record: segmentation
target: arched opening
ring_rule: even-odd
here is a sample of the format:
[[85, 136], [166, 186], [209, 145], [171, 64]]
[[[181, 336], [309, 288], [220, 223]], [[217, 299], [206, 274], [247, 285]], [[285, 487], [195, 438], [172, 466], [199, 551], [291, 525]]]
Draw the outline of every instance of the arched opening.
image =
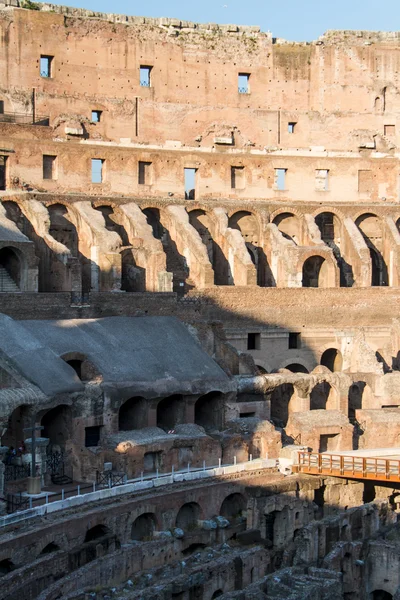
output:
[[89, 529], [86, 533], [85, 537], [84, 542], [89, 542], [103, 538], [103, 537], [111, 534], [110, 530], [105, 525], [101, 524], [99, 524]]
[[326, 260], [323, 257], [316, 255], [310, 257], [304, 262], [302, 272], [302, 286], [308, 288], [318, 288], [320, 284], [320, 279], [321, 269]]
[[223, 395], [218, 392], [211, 392], [197, 399], [195, 406], [195, 423], [203, 427], [207, 430], [219, 430], [222, 428], [223, 410]]
[[196, 230], [199, 234], [203, 243], [207, 249], [209, 259], [213, 267], [214, 273], [214, 285], [233, 285], [233, 279], [229, 263], [222, 250], [213, 237], [211, 232], [213, 228], [212, 222], [209, 216], [204, 210], [197, 209], [189, 212], [189, 219], [190, 223]]
[[66, 405], [60, 405], [50, 410], [43, 415], [41, 420], [41, 424], [43, 428], [42, 433], [42, 437], [49, 438], [50, 442], [49, 446], [57, 446], [64, 448], [66, 443], [72, 436], [72, 417], [71, 408]]
[[190, 544], [186, 549], [182, 550], [182, 555], [185, 556], [190, 556], [195, 553], [198, 552], [203, 551], [207, 546], [206, 544], [198, 542]]
[[348, 263], [346, 261], [342, 255], [342, 251], [341, 224], [339, 218], [334, 213], [324, 212], [319, 214], [315, 217], [315, 221], [320, 231], [322, 241], [330, 248], [331, 248], [337, 262], [340, 272], [340, 287], [352, 287], [354, 284], [354, 279], [352, 266]]
[[286, 427], [289, 416], [290, 410], [289, 408], [290, 402], [294, 394], [294, 388], [292, 384], [285, 383], [287, 384], [282, 384], [274, 389], [271, 395], [271, 419], [278, 427]]
[[294, 363], [284, 367], [284, 368], [294, 373], [301, 373], [308, 374], [309, 372], [305, 366], [299, 363]]
[[226, 518], [231, 521], [242, 520], [245, 516], [247, 506], [247, 502], [245, 497], [240, 493], [234, 493], [227, 496], [222, 503], [220, 511], [220, 515]]
[[174, 395], [160, 400], [157, 406], [157, 426], [167, 431], [173, 429], [176, 425], [185, 423], [186, 410], [185, 403], [181, 395]]
[[349, 419], [354, 420], [356, 416], [356, 411], [361, 409], [366, 408], [365, 403], [371, 400], [371, 390], [369, 386], [363, 381], [357, 381], [352, 384], [349, 389], [348, 400], [348, 413]]
[[199, 505], [195, 502], [191, 502], [183, 505], [180, 509], [177, 515], [175, 524], [177, 528], [180, 528], [185, 531], [193, 529], [197, 527], [198, 522], [200, 515], [201, 510]]
[[302, 231], [301, 222], [298, 216], [297, 216], [292, 213], [286, 212], [278, 215], [273, 219], [273, 223], [277, 226], [284, 238], [290, 241], [299, 246], [302, 245]]
[[71, 359], [66, 361], [68, 365], [72, 367], [78, 377], [78, 378], [82, 380], [82, 365], [83, 361], [78, 359]]
[[342, 356], [340, 351], [334, 348], [331, 348], [324, 351], [321, 357], [320, 364], [328, 368], [331, 372], [342, 371]]
[[16, 568], [14, 564], [11, 560], [12, 559], [5, 559], [1, 561], [0, 562], [0, 577], [6, 575], [12, 571]]
[[77, 352], [70, 352], [65, 354], [60, 357], [74, 370], [78, 378], [83, 382], [90, 381], [101, 378], [101, 374], [96, 367], [84, 354]]
[[148, 424], [148, 407], [146, 399], [142, 397], [134, 397], [129, 399], [120, 407], [119, 414], [119, 431], [128, 431], [145, 428]]
[[172, 239], [168, 230], [162, 222], [159, 209], [153, 208], [147, 208], [142, 211], [146, 217], [148, 224], [152, 227], [154, 238], [161, 240], [166, 257], [166, 268], [168, 272], [173, 273], [173, 291], [181, 296], [194, 286], [188, 284], [189, 274], [189, 270], [186, 258], [179, 253], [175, 241]]
[[337, 393], [328, 382], [322, 381], [315, 386], [312, 391], [310, 395], [310, 410], [338, 410], [337, 401]]
[[388, 270], [383, 256], [384, 248], [384, 243], [383, 228], [381, 220], [374, 214], [367, 213], [357, 218], [356, 224], [362, 235], [366, 244], [369, 249], [371, 260], [371, 286], [386, 286], [389, 284], [388, 277]]
[[211, 598], [211, 600], [216, 600], [214, 599], [218, 598], [223, 595], [223, 591], [220, 589], [218, 590], [216, 590], [213, 594]]
[[32, 408], [26, 405], [22, 405], [14, 409], [9, 418], [7, 429], [2, 438], [2, 445], [11, 448], [17, 449], [19, 442], [27, 437], [24, 429], [30, 427], [32, 418], [31, 413]]
[[371, 595], [371, 600], [393, 600], [393, 595], [386, 591], [382, 590], [375, 590]]
[[268, 371], [263, 367], [259, 365], [256, 365], [256, 371], [257, 375], [263, 375], [268, 374]]
[[135, 519], [132, 525], [131, 532], [131, 539], [137, 541], [149, 541], [153, 539], [154, 533], [157, 527], [157, 521], [156, 517], [154, 513], [144, 513]]
[[0, 292], [19, 292], [21, 288], [21, 263], [17, 252], [13, 249], [8, 247], [0, 248]]
[[246, 211], [240, 211], [229, 217], [228, 226], [232, 229], [240, 230], [250, 257], [256, 269], [257, 275], [257, 285], [264, 287], [272, 287], [276, 285], [275, 281], [266, 256], [259, 238], [259, 225], [255, 215]]
[[42, 555], [51, 553], [56, 552], [60, 549], [58, 545], [57, 545], [53, 542], [51, 542], [44, 547], [40, 554]]
[[119, 215], [115, 213], [114, 209], [111, 206], [104, 205], [93, 207], [103, 215], [106, 229], [113, 232], [117, 233], [121, 239], [122, 243], [121, 256], [121, 264], [122, 268], [121, 277], [121, 290], [128, 292], [141, 291], [145, 291], [145, 269], [138, 267], [135, 261], [133, 250], [130, 243], [128, 235]]

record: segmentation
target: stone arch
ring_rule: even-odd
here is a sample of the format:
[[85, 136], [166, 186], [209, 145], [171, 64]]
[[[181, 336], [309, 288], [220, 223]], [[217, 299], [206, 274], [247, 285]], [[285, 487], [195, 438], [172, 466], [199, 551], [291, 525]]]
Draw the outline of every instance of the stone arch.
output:
[[388, 269], [384, 257], [384, 228], [382, 219], [373, 213], [363, 213], [357, 217], [355, 223], [362, 235], [370, 253], [371, 261], [371, 286], [386, 286], [389, 284], [388, 275]]
[[148, 404], [146, 399], [142, 397], [132, 397], [125, 401], [120, 407], [118, 417], [119, 431], [130, 431], [144, 428], [148, 426]]
[[294, 386], [290, 383], [285, 383], [278, 386], [272, 391], [271, 398], [271, 420], [279, 426], [284, 427], [287, 425], [288, 420], [291, 409], [290, 403], [295, 394]]
[[227, 496], [223, 501], [221, 505], [220, 511], [220, 515], [230, 520], [235, 520], [243, 517], [246, 511], [247, 507], [247, 502], [245, 496], [239, 492], [235, 492]]
[[302, 225], [301, 218], [292, 211], [290, 212], [281, 212], [273, 217], [272, 223], [277, 226], [279, 230], [285, 239], [291, 241], [298, 246], [304, 245], [303, 244]]
[[182, 395], [173, 395], [162, 399], [158, 402], [157, 409], [157, 426], [165, 430], [171, 430], [177, 425], [185, 422], [186, 410], [185, 403]]
[[199, 504], [195, 502], [190, 502], [184, 504], [179, 510], [175, 522], [175, 526], [184, 530], [192, 529], [196, 527], [201, 513], [201, 508]]
[[284, 367], [284, 368], [294, 373], [301, 373], [308, 374], [309, 372], [308, 370], [303, 364], [299, 363], [292, 363]]
[[312, 370], [313, 366], [311, 363], [304, 359], [299, 357], [296, 357], [296, 361], [295, 364], [293, 358], [289, 358], [283, 361], [277, 371], [274, 370], [273, 372], [277, 372], [281, 369], [285, 369], [292, 370], [288, 368], [293, 364], [303, 367], [303, 370], [298, 372], [304, 372], [310, 373]]
[[256, 215], [250, 211], [240, 210], [231, 215], [228, 221], [228, 225], [231, 229], [235, 229], [240, 231], [251, 259], [256, 269], [257, 275], [257, 284], [262, 287], [275, 285], [271, 269], [268, 263], [268, 260], [263, 248], [263, 242], [261, 238], [261, 230], [259, 221]]
[[366, 382], [362, 381], [356, 381], [349, 387], [348, 398], [348, 415], [349, 419], [354, 419], [356, 415], [356, 411], [361, 409], [370, 408], [372, 402], [373, 396], [372, 391], [370, 387]]
[[154, 237], [161, 241], [166, 257], [166, 270], [173, 274], [173, 291], [182, 296], [188, 290], [189, 268], [185, 257], [180, 254], [174, 240], [172, 239], [168, 229], [168, 219], [167, 215], [161, 212], [159, 208], [147, 207], [148, 208], [140, 208], [146, 217], [148, 223], [152, 228]]
[[372, 600], [393, 600], [393, 595], [385, 590], [379, 589], [380, 590], [376, 590], [371, 593], [370, 598]]
[[322, 241], [332, 250], [338, 266], [340, 274], [340, 287], [352, 287], [354, 284], [354, 276], [352, 267], [344, 258], [342, 254], [343, 243], [341, 234], [343, 216], [338, 216], [338, 214], [330, 210], [321, 210], [315, 215], [315, 221], [320, 231]]
[[325, 264], [327, 260], [323, 257], [318, 255], [314, 255], [309, 257], [304, 261], [302, 269], [302, 287], [312, 288], [316, 288], [321, 287], [321, 281], [324, 262]]
[[101, 378], [101, 374], [93, 362], [88, 359], [85, 354], [78, 352], [69, 352], [64, 354], [60, 357], [74, 370], [79, 379], [83, 382]]
[[325, 381], [321, 381], [315, 385], [311, 392], [310, 397], [310, 410], [339, 410], [339, 393], [329, 382]]
[[71, 407], [64, 404], [55, 407], [49, 410], [42, 415], [41, 424], [43, 428], [42, 437], [49, 438], [51, 447], [55, 445], [64, 448], [67, 442], [72, 436], [72, 412]]
[[128, 292], [141, 292], [146, 291], [145, 276], [145, 269], [137, 266], [134, 256], [134, 253], [126, 230], [121, 221], [121, 219], [114, 207], [108, 204], [97, 203], [93, 203], [93, 208], [101, 213], [104, 219], [105, 226], [107, 230], [118, 234], [122, 242], [121, 253], [121, 290]]
[[87, 530], [86, 535], [85, 533], [84, 543], [89, 542], [103, 538], [103, 537], [111, 534], [111, 532], [109, 528], [103, 524], [98, 524]]
[[7, 429], [2, 438], [2, 444], [9, 447], [17, 448], [19, 441], [26, 439], [26, 432], [23, 430], [31, 425], [31, 415], [32, 407], [25, 405], [20, 405], [13, 410], [8, 419]]
[[0, 561], [0, 577], [5, 576], [16, 568], [15, 564], [14, 564], [10, 558], [8, 558]]
[[328, 348], [321, 354], [320, 364], [328, 368], [332, 372], [341, 371], [343, 366], [343, 360], [341, 352], [335, 348]]
[[131, 529], [131, 539], [137, 541], [148, 541], [152, 539], [157, 528], [157, 516], [153, 513], [147, 512], [137, 517], [132, 524]]
[[211, 392], [202, 396], [196, 401], [195, 408], [195, 423], [207, 429], [221, 429], [223, 424], [223, 395], [219, 392]]
[[16, 248], [9, 246], [5, 246], [0, 249], [0, 292], [16, 292], [21, 291], [23, 284], [23, 277], [24, 261], [21, 252]]
[[218, 589], [212, 594], [211, 599], [211, 600], [215, 600], [217, 598], [221, 597], [223, 595], [223, 591], [222, 589]]
[[198, 208], [188, 211], [189, 219], [190, 224], [194, 227], [200, 236], [207, 250], [208, 256], [214, 271], [214, 285], [230, 285], [232, 281], [232, 276], [229, 263], [224, 254], [220, 245], [216, 242], [216, 238], [213, 221], [207, 212], [201, 208]]
[[256, 364], [256, 371], [257, 375], [264, 375], [268, 374], [268, 370], [264, 367], [260, 365]]
[[60, 548], [58, 545], [53, 542], [50, 542], [44, 547], [40, 553], [40, 555], [49, 554], [55, 552], [56, 552], [61, 549]]
[[311, 213], [314, 218], [316, 219], [318, 215], [325, 213], [331, 213], [337, 218], [340, 223], [342, 223], [346, 217], [342, 211], [336, 207], [330, 206], [324, 206], [316, 209]]

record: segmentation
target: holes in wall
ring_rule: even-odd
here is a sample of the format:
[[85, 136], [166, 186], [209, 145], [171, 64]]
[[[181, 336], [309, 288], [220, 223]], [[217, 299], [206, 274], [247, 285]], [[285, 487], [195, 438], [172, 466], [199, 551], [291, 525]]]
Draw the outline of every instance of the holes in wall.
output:
[[187, 200], [194, 200], [196, 196], [196, 178], [197, 168], [185, 168], [184, 171], [185, 198]]
[[278, 191], [286, 191], [286, 187], [287, 169], [283, 168], [279, 168], [275, 169], [275, 178], [274, 189]]
[[91, 119], [92, 123], [98, 123], [101, 121], [102, 115], [102, 111], [100, 110], [92, 110], [91, 113]]
[[99, 445], [101, 433], [101, 426], [91, 426], [89, 427], [85, 427], [85, 447], [96, 447]]
[[40, 76], [44, 78], [51, 78], [53, 75], [53, 64], [54, 56], [48, 55], [41, 55], [40, 60]]
[[259, 333], [248, 333], [247, 342], [247, 349], [250, 350], [260, 350], [261, 348], [261, 334]]
[[105, 160], [103, 159], [92, 159], [91, 162], [91, 179], [92, 183], [102, 183], [104, 179], [104, 166]]
[[239, 73], [238, 76], [238, 90], [239, 94], [246, 94], [250, 93], [250, 74], [248, 73]]
[[290, 134], [294, 134], [295, 132], [295, 128], [297, 124], [296, 122], [289, 122], [288, 125], [288, 133]]
[[57, 156], [49, 155], [43, 155], [43, 179], [49, 180], [53, 180], [57, 179]]
[[300, 349], [301, 347], [301, 333], [293, 332], [289, 332], [288, 341], [288, 349]]
[[151, 72], [153, 67], [151, 66], [145, 65], [141, 65], [140, 68], [140, 86], [145, 87], [151, 87]]

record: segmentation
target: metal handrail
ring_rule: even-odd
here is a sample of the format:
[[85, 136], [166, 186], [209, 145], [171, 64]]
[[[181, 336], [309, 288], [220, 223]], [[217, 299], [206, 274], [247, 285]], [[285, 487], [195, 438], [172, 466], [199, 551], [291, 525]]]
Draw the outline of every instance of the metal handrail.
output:
[[375, 457], [348, 456], [340, 455], [306, 452], [299, 452], [299, 471], [304, 473], [313, 474], [327, 474], [336, 476], [349, 477], [360, 479], [370, 479], [400, 481], [400, 460]]
[[49, 122], [50, 120], [48, 116], [28, 114], [24, 113], [12, 112], [5, 112], [0, 114], [0, 122], [7, 123], [19, 124], [30, 125], [34, 125], [49, 126]]

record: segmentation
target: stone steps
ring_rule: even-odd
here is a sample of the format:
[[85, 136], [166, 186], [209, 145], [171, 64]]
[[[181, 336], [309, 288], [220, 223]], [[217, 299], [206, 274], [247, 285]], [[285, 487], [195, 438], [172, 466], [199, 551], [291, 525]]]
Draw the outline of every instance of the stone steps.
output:
[[19, 292], [20, 290], [18, 286], [4, 267], [0, 266], [0, 293], [8, 293]]

